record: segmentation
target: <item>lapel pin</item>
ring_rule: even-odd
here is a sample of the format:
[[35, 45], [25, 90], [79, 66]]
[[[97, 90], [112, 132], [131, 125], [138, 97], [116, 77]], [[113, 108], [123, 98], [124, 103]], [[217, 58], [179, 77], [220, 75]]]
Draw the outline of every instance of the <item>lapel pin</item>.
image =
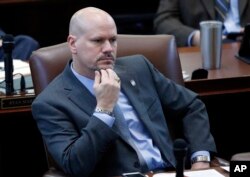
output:
[[134, 80], [130, 80], [130, 82], [132, 86], [136, 86], [136, 82]]

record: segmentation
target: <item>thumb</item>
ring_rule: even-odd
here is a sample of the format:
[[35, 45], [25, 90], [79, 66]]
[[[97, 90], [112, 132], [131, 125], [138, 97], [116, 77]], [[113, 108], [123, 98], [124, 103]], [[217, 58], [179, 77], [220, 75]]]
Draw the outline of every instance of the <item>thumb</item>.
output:
[[95, 71], [95, 73], [94, 86], [95, 86], [99, 85], [101, 81], [101, 76], [99, 71]]

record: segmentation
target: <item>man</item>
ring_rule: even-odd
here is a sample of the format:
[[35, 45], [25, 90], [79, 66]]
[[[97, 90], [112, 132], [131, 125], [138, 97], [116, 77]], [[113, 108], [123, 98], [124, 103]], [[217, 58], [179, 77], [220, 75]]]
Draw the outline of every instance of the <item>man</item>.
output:
[[[198, 99], [196, 94], [173, 82], [166, 78], [153, 67], [146, 58], [140, 55], [130, 56], [116, 59], [117, 43], [117, 29], [113, 18], [107, 13], [102, 10], [92, 7], [87, 7], [76, 12], [71, 18], [68, 37], [67, 41], [72, 54], [72, 59], [61, 74], [51, 82], [49, 86], [35, 99], [32, 105], [32, 112], [48, 149], [59, 166], [70, 176], [93, 177], [118, 176], [123, 173], [136, 171], [145, 172], [152, 170], [163, 170], [172, 169], [176, 164], [173, 153], [173, 145], [166, 120], [181, 117], [187, 142], [189, 146], [189, 153], [188, 158], [193, 160], [192, 169], [209, 168], [210, 152], [214, 153], [216, 149], [213, 138], [210, 133], [208, 116], [204, 104]], [[166, 112], [166, 119], [163, 113]]]
[[[187, 46], [198, 46], [200, 43], [200, 28], [199, 24], [201, 21], [212, 20], [218, 20], [223, 21], [224, 25], [223, 30], [224, 35], [223, 38], [225, 42], [234, 41], [238, 39], [237, 36], [241, 36], [243, 31], [246, 24], [250, 22], [250, 0], [226, 0], [227, 5], [223, 6], [225, 10], [223, 14], [216, 4], [222, 4], [224, 0], [160, 0], [160, 1], [154, 22], [154, 29], [157, 34], [173, 34], [176, 38], [178, 47]], [[224, 19], [221, 18], [222, 15]]]
[[[30, 36], [26, 35], [16, 35], [18, 36], [14, 36], [14, 47], [12, 53], [12, 57], [15, 59], [20, 59], [24, 61], [26, 61], [28, 60], [30, 56], [33, 51], [38, 49], [40, 47], [39, 43], [35, 39]], [[2, 47], [2, 39], [5, 34], [6, 36], [6, 34], [0, 27], [0, 61], [3, 61], [4, 59], [4, 51]]]

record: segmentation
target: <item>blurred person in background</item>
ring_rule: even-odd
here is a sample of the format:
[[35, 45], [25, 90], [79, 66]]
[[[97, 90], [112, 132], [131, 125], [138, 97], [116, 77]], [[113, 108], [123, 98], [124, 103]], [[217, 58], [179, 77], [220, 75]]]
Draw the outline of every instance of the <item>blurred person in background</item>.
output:
[[214, 20], [219, 20], [223, 22], [223, 42], [231, 42], [236, 41], [240, 39], [244, 30], [245, 25], [250, 22], [250, 0], [160, 0], [158, 8], [154, 22], [154, 27], [155, 33], [160, 34], [171, 34], [175, 36], [179, 47], [186, 46], [199, 46], [200, 42], [200, 28], [199, 24], [201, 21]]
[[[12, 53], [12, 57], [15, 59], [20, 59], [24, 61], [26, 61], [28, 60], [30, 56], [33, 51], [38, 49], [40, 47], [39, 43], [35, 39], [30, 36], [26, 35], [18, 35], [14, 36], [14, 47]], [[0, 61], [3, 61], [4, 55], [4, 51], [2, 47], [3, 38], [6, 34], [5, 31], [3, 31], [0, 27]]]

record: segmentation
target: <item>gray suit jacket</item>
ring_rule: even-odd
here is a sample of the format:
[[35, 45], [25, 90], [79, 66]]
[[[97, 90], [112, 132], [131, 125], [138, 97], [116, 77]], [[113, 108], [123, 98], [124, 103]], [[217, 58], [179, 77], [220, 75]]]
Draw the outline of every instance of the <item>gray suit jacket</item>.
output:
[[[199, 22], [207, 20], [215, 20], [214, 0], [160, 0], [159, 6], [156, 15], [154, 22], [154, 28], [156, 33], [163, 34], [172, 34], [176, 36], [178, 46], [186, 46], [187, 44], [188, 37], [194, 30], [199, 29]], [[250, 0], [238, 0], [239, 6], [240, 23], [243, 27], [250, 22]]]
[[[75, 176], [83, 177], [92, 176], [100, 177], [120, 175], [124, 172], [142, 171], [137, 155], [134, 149], [122, 139], [120, 135], [100, 120], [92, 115], [96, 105], [96, 99], [79, 81], [72, 73], [69, 63], [61, 74], [55, 79], [51, 83], [34, 101], [32, 105], [32, 111], [35, 119], [50, 152], [58, 164], [63, 168], [65, 172]], [[166, 120], [176, 119], [181, 117], [181, 121], [185, 132], [185, 136], [190, 144], [190, 153], [200, 150], [216, 151], [215, 143], [209, 129], [209, 122], [205, 106], [200, 100], [196, 98], [196, 94], [172, 82], [157, 71], [144, 57], [137, 55], [117, 59], [116, 63], [115, 70], [121, 79], [122, 89], [129, 99], [138, 114], [139, 118], [148, 130], [152, 138], [155, 145], [158, 146], [162, 154], [163, 159], [175, 165], [174, 156], [172, 150], [172, 142]], [[133, 86], [131, 82], [133, 79], [137, 83]]]

